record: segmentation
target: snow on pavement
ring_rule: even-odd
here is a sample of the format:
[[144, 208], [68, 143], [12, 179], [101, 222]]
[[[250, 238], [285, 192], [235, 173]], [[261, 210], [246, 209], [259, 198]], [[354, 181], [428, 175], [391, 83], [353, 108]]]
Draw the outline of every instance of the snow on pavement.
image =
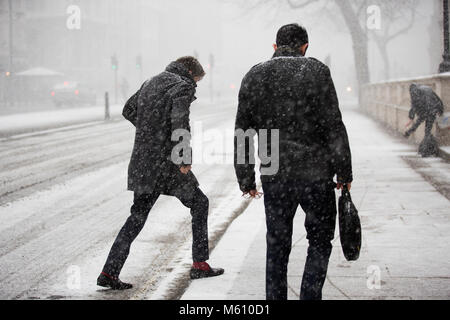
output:
[[[99, 122], [104, 120], [105, 116], [105, 106], [95, 106], [93, 107], [62, 108], [59, 110], [55, 110], [43, 111], [5, 115], [0, 116], [0, 137], [23, 134], [29, 132], [41, 131], [46, 129], [62, 127], [75, 124], [84, 124], [87, 122]], [[121, 115], [123, 106], [121, 105], [110, 105], [110, 117], [117, 117]]]
[[[175, 299], [264, 299], [265, 241], [265, 224], [262, 200], [249, 202], [242, 198], [236, 183], [233, 167], [229, 164], [199, 163], [193, 169], [210, 201], [209, 227], [212, 265], [225, 268], [223, 277], [190, 281], [188, 275], [191, 259], [191, 236], [189, 211], [173, 198], [161, 196], [152, 210], [145, 227], [132, 246], [131, 253], [121, 275], [122, 280], [134, 283], [136, 288], [125, 292], [115, 292], [98, 288], [95, 281], [116, 235], [128, 216], [133, 194], [126, 191], [126, 170], [132, 146], [133, 129], [125, 121], [113, 121], [100, 124], [53, 130], [5, 139], [0, 142], [0, 220], [0, 297], [4, 299]], [[385, 133], [376, 123], [353, 110], [345, 110], [344, 115], [352, 145], [355, 179], [352, 196], [360, 212], [363, 228], [363, 250], [359, 261], [352, 263], [346, 262], [340, 250], [337, 231], [328, 277], [324, 290], [324, 299], [449, 298], [449, 254], [447, 248], [450, 234], [449, 201], [444, 195], [448, 187], [449, 164], [439, 159], [422, 159], [417, 156], [414, 147]], [[297, 299], [306, 251], [306, 243], [303, 225], [303, 214], [300, 209], [295, 220], [295, 230], [289, 272], [289, 298]], [[193, 121], [202, 121], [204, 129], [217, 129], [215, 133], [232, 129], [235, 109], [231, 107], [212, 110], [206, 105], [193, 110]], [[230, 157], [232, 141], [225, 141], [226, 149], [217, 151], [212, 140], [204, 142], [204, 151], [211, 156]], [[368, 289], [368, 280], [379, 273], [381, 289]]]
[[[0, 236], [0, 297], [4, 299], [125, 299], [151, 297], [154, 291], [162, 288], [159, 284], [177, 265], [176, 257], [190, 255], [190, 238], [191, 230], [189, 210], [174, 198], [161, 196], [150, 213], [146, 226], [133, 245], [130, 256], [121, 275], [124, 280], [134, 283], [136, 288], [125, 292], [115, 292], [103, 290], [96, 286], [96, 280], [116, 235], [128, 216], [133, 194], [126, 191], [126, 178], [127, 166], [132, 146], [133, 131], [128, 123], [119, 120], [96, 125], [55, 130], [6, 139], [0, 142], [1, 167]], [[223, 232], [228, 222], [238, 211], [229, 210], [234, 204], [238, 210], [244, 203], [234, 178], [233, 166], [229, 164], [199, 163], [192, 167], [205, 193], [210, 199], [210, 216], [209, 225], [212, 244]], [[193, 111], [193, 121], [201, 121], [205, 130], [214, 129], [220, 132], [233, 127], [235, 106], [220, 106], [220, 110], [213, 110], [208, 106], [199, 105]], [[217, 150], [211, 146], [215, 141], [206, 141], [204, 147], [206, 153], [213, 153]], [[223, 141], [228, 147], [221, 151], [229, 152], [232, 141]]]
[[[347, 262], [343, 256], [339, 240], [339, 229], [336, 230], [333, 250], [323, 294], [323, 299], [450, 299], [450, 252], [447, 247], [450, 240], [450, 201], [434, 186], [429, 183], [429, 179], [439, 179], [440, 183], [449, 185], [450, 164], [439, 159], [420, 159], [414, 147], [399, 139], [389, 136], [379, 124], [354, 110], [345, 110], [344, 115], [352, 149], [355, 181], [352, 190], [352, 196], [361, 217], [363, 233], [362, 252], [357, 262]], [[211, 259], [225, 268], [225, 274], [220, 277], [192, 281], [181, 299], [207, 300], [212, 299], [265, 300], [265, 221], [263, 200], [254, 200], [243, 214], [232, 223], [212, 254]], [[288, 293], [289, 299], [299, 299], [299, 291], [307, 249], [306, 233], [303, 226], [304, 214], [299, 208], [294, 223], [293, 247], [290, 257], [288, 276], [289, 289]], [[405, 157], [414, 158], [417, 163], [426, 163], [426, 172], [418, 172], [405, 161]]]

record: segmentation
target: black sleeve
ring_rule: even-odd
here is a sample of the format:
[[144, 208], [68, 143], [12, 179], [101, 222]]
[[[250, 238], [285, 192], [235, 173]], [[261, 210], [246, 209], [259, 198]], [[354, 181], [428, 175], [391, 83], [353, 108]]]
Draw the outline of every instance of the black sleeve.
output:
[[353, 181], [351, 154], [347, 131], [345, 126], [342, 120], [342, 116], [339, 108], [339, 104], [334, 84], [328, 67], [324, 65], [321, 69], [320, 81], [319, 86], [321, 109], [323, 113], [321, 116], [325, 134], [326, 142], [330, 151], [332, 156], [331, 159], [333, 168], [337, 176], [337, 181], [340, 183], [349, 183]]
[[412, 94], [411, 96], [411, 108], [408, 115], [409, 119], [414, 120], [415, 116], [417, 112], [417, 103], [416, 99]]
[[[254, 145], [254, 135], [249, 136], [248, 138], [242, 139], [238, 139], [239, 132], [245, 132], [250, 129], [256, 129], [252, 127], [252, 121], [251, 112], [252, 108], [251, 97], [251, 86], [247, 75], [242, 82], [239, 94], [239, 102], [235, 125], [234, 150], [234, 165], [237, 178], [241, 191], [246, 192], [256, 189], [255, 176], [255, 160], [254, 148], [249, 147]], [[237, 159], [244, 158], [245, 161], [242, 163]], [[243, 157], [239, 157], [240, 153]]]
[[128, 99], [124, 106], [122, 114], [125, 119], [129, 121], [136, 127], [137, 119], [137, 115], [138, 99], [142, 89], [144, 85], [142, 85], [142, 87], [133, 95]]
[[410, 110], [408, 115], [409, 119], [413, 120], [415, 117], [416, 112], [416, 108], [414, 106], [413, 104]]
[[[176, 130], [182, 129], [190, 133], [190, 125], [189, 120], [190, 110], [190, 106], [194, 96], [195, 92], [192, 87], [188, 86], [182, 86], [172, 98], [171, 123], [171, 131], [172, 133]], [[190, 136], [188, 140], [183, 140], [183, 142], [188, 144], [188, 147], [184, 149], [189, 153], [191, 161], [184, 161], [180, 166], [192, 165], [192, 149], [190, 143]], [[186, 137], [178, 139], [180, 140], [174, 142], [174, 146], [183, 139], [188, 138]]]

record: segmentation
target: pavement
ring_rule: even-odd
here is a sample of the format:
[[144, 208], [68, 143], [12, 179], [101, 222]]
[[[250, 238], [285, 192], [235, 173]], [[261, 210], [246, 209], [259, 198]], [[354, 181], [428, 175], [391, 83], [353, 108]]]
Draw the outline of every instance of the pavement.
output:
[[[361, 218], [363, 237], [360, 258], [354, 262], [345, 261], [339, 241], [339, 229], [335, 231], [334, 247], [330, 261], [327, 278], [323, 290], [323, 298], [327, 300], [406, 299], [450, 299], [450, 251], [448, 247], [450, 240], [450, 203], [448, 190], [450, 185], [450, 164], [440, 158], [423, 159], [417, 156], [416, 148], [400, 138], [388, 134], [380, 125], [354, 109], [346, 109], [343, 114], [349, 135], [353, 157], [354, 179], [352, 197]], [[187, 300], [265, 300], [265, 221], [263, 199], [252, 201], [245, 211], [234, 220], [213, 250], [209, 261], [211, 265], [225, 268], [225, 274], [219, 277], [192, 281], [180, 299]], [[293, 245], [288, 271], [289, 299], [299, 299], [299, 291], [307, 249], [304, 226], [304, 212], [299, 208], [294, 221]]]
[[[0, 296], [5, 299], [128, 299], [265, 300], [265, 222], [263, 200], [245, 201], [238, 190], [232, 164], [218, 165], [213, 162], [194, 166], [194, 170], [211, 205], [209, 223], [211, 255], [210, 264], [226, 269], [222, 277], [190, 281], [188, 277], [191, 261], [189, 213], [175, 200], [162, 197], [154, 207], [145, 228], [133, 245], [133, 249], [123, 273], [123, 280], [136, 284], [135, 289], [122, 293], [98, 290], [95, 279], [113, 240], [129, 211], [130, 194], [125, 191], [126, 171], [134, 130], [126, 121], [103, 121], [101, 109], [81, 108], [65, 112], [25, 114], [0, 117], [1, 181], [5, 182], [0, 189], [1, 235], [0, 265], [1, 285]], [[422, 158], [417, 155], [417, 147], [398, 136], [392, 136], [381, 126], [355, 109], [342, 108], [349, 135], [353, 154], [354, 178], [352, 197], [360, 213], [363, 230], [363, 244], [360, 259], [355, 262], [346, 262], [340, 247], [338, 229], [335, 234], [334, 247], [323, 292], [324, 299], [450, 299], [450, 253], [448, 249], [450, 234], [450, 164], [441, 158]], [[201, 143], [208, 157], [217, 156], [232, 157], [232, 142], [227, 140], [226, 130], [232, 130], [235, 104], [211, 109], [208, 104], [198, 104], [193, 110], [194, 130], [200, 122], [205, 129], [224, 136], [223, 150], [207, 139]], [[296, 216], [292, 250], [289, 268], [289, 299], [298, 299], [307, 246], [303, 224], [304, 214], [299, 208]], [[120, 118], [120, 107], [110, 110], [113, 117]]]
[[[38, 132], [42, 134], [45, 129], [49, 133], [60, 128], [67, 129], [90, 125], [97, 125], [101, 123], [105, 120], [105, 107], [101, 105], [91, 106], [64, 108], [45, 110], [24, 113], [20, 113], [5, 115], [0, 115], [0, 138], [21, 137]], [[122, 119], [121, 114], [124, 105], [112, 104], [109, 111], [111, 119]]]
[[[161, 196], [153, 208], [139, 237], [133, 243], [131, 251], [121, 275], [121, 279], [134, 285], [132, 289], [124, 291], [110, 291], [96, 285], [96, 280], [117, 234], [129, 215], [133, 194], [126, 190], [127, 172], [135, 131], [131, 123], [124, 120], [100, 121], [56, 128], [54, 119], [67, 119], [66, 115], [58, 113], [57, 115], [37, 114], [40, 118], [33, 122], [30, 114], [16, 115], [8, 127], [27, 131], [0, 139], [0, 299], [117, 299], [121, 300], [155, 298], [155, 291], [165, 295], [161, 282], [173, 274], [181, 264], [177, 257], [191, 256], [191, 216], [188, 209], [173, 197]], [[233, 128], [236, 104], [225, 103], [212, 109], [209, 104], [195, 102], [192, 109], [193, 141], [200, 141], [203, 148], [202, 158], [194, 156], [193, 171], [210, 200], [209, 231], [211, 248], [248, 201], [242, 198], [236, 184], [232, 162]], [[94, 108], [80, 108], [79, 112], [69, 112], [72, 117], [84, 115]], [[174, 294], [168, 285], [167, 290], [170, 298]], [[46, 131], [33, 131], [42, 125]], [[20, 123], [30, 125], [28, 129], [20, 127]], [[219, 139], [206, 139], [217, 134]], [[0, 133], [3, 128], [0, 116]], [[230, 129], [231, 135], [223, 134]]]
[[438, 149], [440, 149], [440, 153], [439, 156], [442, 158], [448, 160], [446, 161], [450, 161], [450, 146], [443, 146]]

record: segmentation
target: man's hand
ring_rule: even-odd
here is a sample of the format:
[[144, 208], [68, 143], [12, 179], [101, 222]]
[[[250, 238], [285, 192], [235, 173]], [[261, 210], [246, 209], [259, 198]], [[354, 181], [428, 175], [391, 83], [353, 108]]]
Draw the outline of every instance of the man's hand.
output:
[[347, 187], [349, 192], [351, 189], [352, 183], [347, 183], [345, 184], [341, 183], [337, 183], [337, 187], [336, 187], [338, 190], [343, 189], [346, 184]]
[[253, 190], [249, 190], [251, 191], [245, 192], [244, 191], [243, 196], [247, 198], [260, 199], [262, 197], [263, 193], [259, 192], [255, 189]]
[[190, 165], [186, 165], [188, 166], [184, 166], [180, 167], [180, 172], [186, 175], [192, 168], [192, 166]]

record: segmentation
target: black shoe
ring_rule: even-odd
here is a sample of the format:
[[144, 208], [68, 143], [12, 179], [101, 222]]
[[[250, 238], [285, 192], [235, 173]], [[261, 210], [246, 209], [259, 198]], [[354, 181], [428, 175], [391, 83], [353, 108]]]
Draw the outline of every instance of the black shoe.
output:
[[110, 288], [114, 290], [124, 290], [133, 288], [132, 284], [125, 283], [123, 282], [119, 279], [111, 276], [103, 272], [98, 276], [97, 283], [98, 286]]
[[402, 135], [406, 138], [409, 138], [411, 134], [408, 132], [406, 132]]
[[224, 269], [220, 268], [213, 268], [209, 267], [209, 270], [203, 270], [192, 267], [190, 271], [190, 278], [193, 279], [197, 279], [213, 277], [221, 275], [224, 273]]

